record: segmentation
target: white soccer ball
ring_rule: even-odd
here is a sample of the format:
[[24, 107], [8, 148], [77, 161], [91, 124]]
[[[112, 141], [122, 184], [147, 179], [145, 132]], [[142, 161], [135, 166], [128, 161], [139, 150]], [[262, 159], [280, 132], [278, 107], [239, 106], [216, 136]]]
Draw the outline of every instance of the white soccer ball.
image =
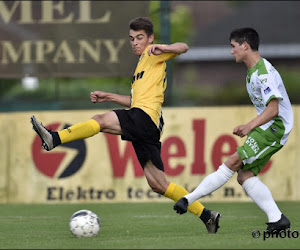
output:
[[80, 210], [76, 212], [71, 216], [69, 226], [70, 226], [70, 230], [74, 236], [78, 237], [91, 237], [95, 236], [99, 233], [100, 229], [100, 222], [99, 218], [96, 214], [89, 210]]

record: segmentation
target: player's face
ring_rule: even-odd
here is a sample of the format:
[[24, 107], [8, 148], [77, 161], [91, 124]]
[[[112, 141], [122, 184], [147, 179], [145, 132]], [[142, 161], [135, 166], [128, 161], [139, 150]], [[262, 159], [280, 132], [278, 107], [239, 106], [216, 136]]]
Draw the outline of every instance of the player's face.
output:
[[236, 62], [239, 63], [243, 62], [244, 61], [245, 53], [245, 45], [244, 43], [240, 45], [239, 43], [233, 40], [231, 40], [231, 44], [232, 50], [231, 48], [231, 53], [234, 57]]
[[148, 45], [152, 44], [153, 40], [154, 40], [154, 36], [153, 34], [148, 37], [145, 31], [143, 30], [136, 31], [132, 30], [129, 31], [130, 43], [134, 54], [140, 56], [144, 51]]

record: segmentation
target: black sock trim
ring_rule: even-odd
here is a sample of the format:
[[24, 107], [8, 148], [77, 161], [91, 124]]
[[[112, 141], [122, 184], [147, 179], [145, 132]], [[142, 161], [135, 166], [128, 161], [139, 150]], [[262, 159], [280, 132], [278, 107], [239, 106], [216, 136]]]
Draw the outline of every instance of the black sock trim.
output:
[[207, 222], [211, 217], [211, 213], [209, 209], [208, 211], [205, 207], [204, 209], [201, 215], [200, 214], [200, 218], [204, 223], [208, 223]]
[[61, 142], [60, 138], [58, 134], [58, 132], [50, 132], [53, 138], [53, 146], [55, 147], [61, 144]]

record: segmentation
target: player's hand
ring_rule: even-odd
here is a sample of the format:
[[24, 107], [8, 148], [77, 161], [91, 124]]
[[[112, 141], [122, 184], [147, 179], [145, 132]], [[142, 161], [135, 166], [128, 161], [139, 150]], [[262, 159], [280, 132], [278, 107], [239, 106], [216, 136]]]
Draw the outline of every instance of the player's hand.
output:
[[108, 101], [108, 94], [107, 92], [99, 91], [95, 91], [90, 93], [90, 98], [91, 102], [96, 103], [100, 103]]
[[244, 125], [240, 125], [235, 128], [234, 127], [233, 134], [238, 136], [242, 138], [243, 137], [247, 135], [248, 135], [248, 134], [250, 131], [251, 130], [250, 125], [246, 124]]
[[164, 46], [163, 46], [159, 44], [155, 44], [151, 46], [148, 50], [148, 55], [152, 55], [151, 54], [155, 55], [159, 55], [163, 53], [164, 51]]

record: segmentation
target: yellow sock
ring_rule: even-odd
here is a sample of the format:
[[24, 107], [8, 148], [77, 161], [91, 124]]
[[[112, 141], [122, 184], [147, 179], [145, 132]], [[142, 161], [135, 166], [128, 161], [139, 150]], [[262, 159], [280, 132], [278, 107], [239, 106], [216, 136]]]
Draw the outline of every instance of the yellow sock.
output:
[[87, 138], [99, 133], [100, 129], [100, 126], [98, 122], [93, 119], [90, 119], [90, 120], [76, 124], [68, 128], [58, 132], [58, 134], [60, 138], [62, 144], [65, 143], [76, 140]]
[[[171, 199], [175, 202], [176, 202], [185, 195], [188, 194], [188, 191], [184, 188], [171, 182], [170, 183], [164, 195], [166, 197]], [[202, 213], [204, 208], [204, 207], [200, 202], [196, 201], [189, 205], [188, 207], [188, 211], [198, 216], [199, 218]]]

